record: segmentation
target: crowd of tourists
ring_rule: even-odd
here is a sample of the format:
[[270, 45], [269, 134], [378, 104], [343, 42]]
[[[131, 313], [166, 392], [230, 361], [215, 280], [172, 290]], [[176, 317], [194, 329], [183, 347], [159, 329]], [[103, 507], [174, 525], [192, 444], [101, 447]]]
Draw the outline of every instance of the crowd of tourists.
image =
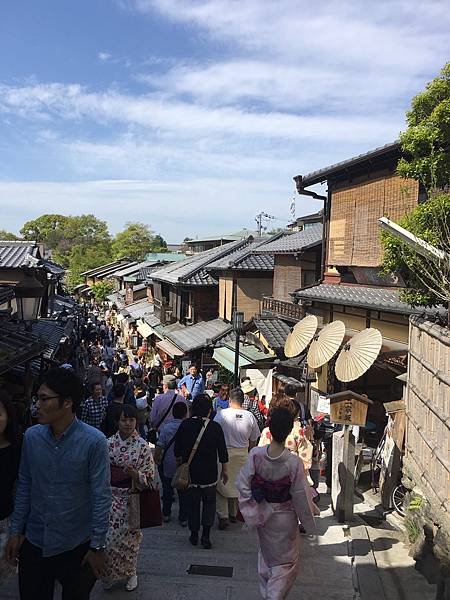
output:
[[156, 356], [134, 354], [123, 347], [117, 330], [106, 317], [85, 325], [81, 342], [72, 361], [44, 373], [30, 410], [32, 425], [22, 435], [12, 403], [5, 394], [0, 395], [0, 466], [4, 475], [0, 496], [0, 540], [5, 552], [0, 561], [0, 582], [17, 566], [21, 600], [52, 599], [56, 580], [62, 585], [64, 598], [81, 600], [88, 598], [97, 578], [107, 590], [122, 581], [130, 592], [138, 586], [137, 562], [141, 540], [146, 498], [157, 497], [157, 506], [153, 505], [152, 525], [158, 524], [158, 510], [164, 523], [171, 521], [176, 496], [178, 526], [188, 529], [187, 542], [208, 549], [212, 547], [211, 532], [216, 522], [218, 530], [226, 530], [232, 522], [243, 521], [258, 532], [260, 544], [258, 566], [262, 598], [284, 599], [294, 583], [298, 567], [299, 535], [314, 533], [314, 515], [318, 514], [318, 479], [321, 457], [321, 435], [293, 385], [288, 385], [266, 405], [248, 376], [235, 388], [214, 381], [211, 373], [203, 375], [193, 363], [185, 375], [177, 365], [166, 365]]

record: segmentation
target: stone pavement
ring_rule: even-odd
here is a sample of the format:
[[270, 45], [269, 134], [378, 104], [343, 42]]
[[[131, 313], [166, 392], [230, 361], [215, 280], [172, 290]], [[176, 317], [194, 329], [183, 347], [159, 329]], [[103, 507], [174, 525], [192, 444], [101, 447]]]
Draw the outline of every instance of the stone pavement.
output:
[[[126, 592], [120, 584], [107, 593], [97, 584], [90, 598], [97, 600], [207, 600], [260, 600], [257, 572], [257, 537], [245, 530], [241, 523], [233, 524], [225, 531], [212, 530], [211, 538], [213, 546], [212, 550], [191, 546], [188, 541], [188, 530], [180, 527], [176, 521], [160, 527], [145, 531], [140, 553], [138, 570], [140, 587], [134, 592]], [[316, 600], [324, 598], [328, 600], [351, 600], [357, 597], [353, 589], [351, 559], [348, 555], [348, 543], [343, 528], [335, 521], [328, 507], [329, 497], [324, 495], [324, 509], [318, 521], [318, 535], [312, 539], [302, 536], [302, 554], [299, 575], [296, 584], [289, 597], [296, 600]], [[186, 572], [191, 564], [214, 565], [233, 567], [233, 576], [229, 578], [212, 576], [191, 575]], [[10, 600], [18, 598], [15, 580], [11, 581], [0, 593], [1, 600]]]

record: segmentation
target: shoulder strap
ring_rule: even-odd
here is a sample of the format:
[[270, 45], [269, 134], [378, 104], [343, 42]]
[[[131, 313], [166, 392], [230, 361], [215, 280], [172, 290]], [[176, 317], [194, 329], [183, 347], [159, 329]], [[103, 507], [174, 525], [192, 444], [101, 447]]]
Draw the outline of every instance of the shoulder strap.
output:
[[157, 431], [165, 419], [168, 415], [172, 408], [175, 402], [175, 400], [177, 396], [177, 392], [175, 392], [172, 400], [168, 408], [159, 422], [156, 426], [155, 428]]
[[190, 465], [194, 457], [200, 442], [207, 427], [210, 421], [210, 419], [205, 419], [204, 425], [202, 427], [195, 442], [188, 459], [187, 464]]
[[171, 439], [167, 446], [165, 446], [162, 457], [161, 462], [163, 461], [165, 457], [167, 452], [169, 449], [173, 444], [175, 440], [176, 434], [178, 432], [176, 432]]

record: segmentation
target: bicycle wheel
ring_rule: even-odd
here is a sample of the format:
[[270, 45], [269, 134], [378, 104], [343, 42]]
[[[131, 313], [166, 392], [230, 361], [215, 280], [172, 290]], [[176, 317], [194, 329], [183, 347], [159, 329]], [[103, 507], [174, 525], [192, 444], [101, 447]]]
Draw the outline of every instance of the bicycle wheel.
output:
[[401, 516], [405, 516], [404, 502], [406, 494], [408, 491], [406, 487], [401, 484], [394, 488], [391, 496], [392, 500], [392, 505], [396, 512]]

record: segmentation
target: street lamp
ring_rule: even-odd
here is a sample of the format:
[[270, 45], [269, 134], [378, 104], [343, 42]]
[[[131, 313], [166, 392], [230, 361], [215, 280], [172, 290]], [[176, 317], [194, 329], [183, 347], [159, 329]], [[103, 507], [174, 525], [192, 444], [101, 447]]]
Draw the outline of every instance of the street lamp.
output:
[[14, 289], [18, 319], [22, 321], [32, 321], [38, 318], [42, 299], [45, 294], [46, 288], [30, 273], [26, 273], [23, 279], [17, 283]]
[[235, 355], [234, 370], [234, 377], [233, 382], [234, 388], [238, 387], [239, 381], [239, 353], [240, 333], [242, 332], [244, 323], [244, 313], [242, 312], [234, 311], [233, 316], [233, 330], [236, 335]]

